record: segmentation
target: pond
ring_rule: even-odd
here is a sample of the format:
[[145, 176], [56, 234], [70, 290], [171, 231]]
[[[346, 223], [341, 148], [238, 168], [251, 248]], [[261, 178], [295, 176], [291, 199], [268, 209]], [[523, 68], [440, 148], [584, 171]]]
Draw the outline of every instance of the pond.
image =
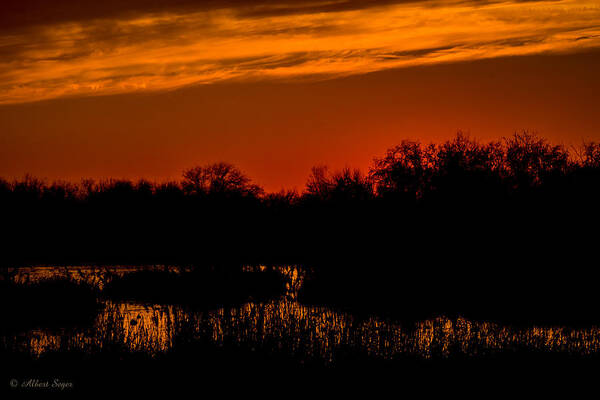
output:
[[[426, 359], [460, 356], [477, 357], [488, 354], [528, 351], [550, 353], [562, 353], [585, 357], [600, 352], [600, 331], [597, 327], [571, 328], [563, 326], [545, 326], [513, 327], [490, 322], [440, 316], [412, 323], [405, 323], [375, 316], [361, 317], [329, 307], [302, 304], [297, 299], [306, 272], [299, 266], [282, 266], [275, 269], [286, 279], [285, 292], [273, 299], [254, 300], [212, 309], [199, 309], [180, 304], [153, 303], [144, 301], [118, 300], [104, 296], [102, 290], [107, 283], [136, 271], [170, 271], [177, 274], [182, 268], [166, 266], [132, 267], [128, 266], [105, 267], [32, 267], [15, 270], [11, 279], [22, 284], [42, 281], [58, 277], [89, 283], [98, 289], [101, 306], [91, 325], [48, 329], [41, 327], [4, 335], [1, 342], [5, 349], [25, 353], [38, 357], [48, 352], [65, 351], [77, 351], [93, 354], [107, 349], [142, 353], [155, 356], [173, 349], [181, 340], [208, 342], [217, 347], [232, 346], [281, 353], [302, 360], [317, 360], [326, 364], [333, 364], [349, 350], [370, 358], [388, 360], [404, 356]], [[246, 267], [248, 273], [267, 267]]]

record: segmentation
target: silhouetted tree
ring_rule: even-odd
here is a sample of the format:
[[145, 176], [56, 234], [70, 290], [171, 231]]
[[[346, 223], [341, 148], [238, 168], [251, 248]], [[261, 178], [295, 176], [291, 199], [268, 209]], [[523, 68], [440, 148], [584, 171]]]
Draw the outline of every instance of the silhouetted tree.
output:
[[565, 174], [569, 165], [569, 157], [568, 153], [562, 145], [550, 145], [546, 140], [528, 132], [523, 132], [504, 139], [506, 155], [505, 156], [505, 163], [508, 175], [512, 178], [513, 188], [523, 190], [540, 185], [545, 179], [555, 178], [559, 175]]
[[435, 165], [435, 145], [431, 145], [424, 147], [418, 142], [410, 141], [403, 141], [400, 145], [394, 147], [388, 150], [386, 156], [380, 159], [374, 159], [374, 166], [370, 171], [370, 176], [375, 186], [377, 194], [384, 197], [391, 195], [414, 201], [422, 196], [429, 185]]
[[133, 182], [127, 180], [113, 179], [98, 182], [96, 189], [91, 198], [92, 201], [97, 201], [114, 203], [130, 204], [135, 198], [135, 194], [136, 190], [135, 185]]
[[491, 142], [487, 145], [483, 145], [459, 132], [455, 139], [445, 142], [436, 149], [434, 160], [436, 170], [440, 174], [448, 174], [470, 172], [485, 172], [496, 173], [501, 169], [503, 161], [503, 152], [500, 142]]
[[324, 165], [317, 166], [313, 166], [306, 185], [305, 193], [309, 198], [318, 199], [326, 199], [331, 190], [332, 183], [328, 176], [328, 167]]
[[59, 201], [73, 201], [77, 199], [78, 193], [78, 188], [75, 184], [68, 182], [54, 182], [49, 186], [44, 186], [43, 191], [43, 199], [56, 202]]
[[372, 182], [368, 176], [365, 176], [359, 169], [351, 170], [348, 167], [329, 175], [327, 166], [316, 166], [312, 168], [306, 187], [305, 197], [312, 200], [342, 202], [353, 201], [363, 201], [372, 199], [374, 195]]
[[263, 198], [263, 201], [266, 207], [270, 209], [273, 208], [280, 209], [284, 208], [288, 208], [297, 204], [299, 200], [299, 196], [296, 190], [282, 190], [279, 192], [266, 194]]
[[574, 149], [577, 159], [576, 161], [584, 168], [591, 168], [595, 169], [600, 168], [600, 143], [593, 142], [584, 142], [582, 146]]
[[195, 167], [184, 171], [182, 185], [184, 190], [187, 194], [202, 195], [235, 195], [257, 197], [261, 195], [264, 191], [259, 186], [252, 184], [250, 179], [232, 164], [221, 162], [204, 166]]
[[358, 201], [366, 201], [372, 199], [374, 196], [373, 185], [371, 179], [363, 174], [360, 170], [356, 169], [352, 170], [348, 168], [345, 168], [340, 171], [335, 172], [331, 177], [331, 196], [334, 200], [345, 201], [349, 200]]
[[459, 132], [455, 139], [447, 141], [436, 147], [433, 159], [435, 165], [429, 187], [428, 192], [435, 195], [439, 201], [459, 203], [463, 206], [479, 203], [484, 199], [490, 200], [495, 197], [501, 196], [503, 191], [502, 174], [504, 163], [504, 152], [500, 142], [491, 142], [485, 145], [471, 139]]
[[180, 201], [184, 198], [184, 193], [181, 185], [177, 182], [166, 182], [155, 185], [155, 189], [154, 193], [156, 198], [160, 201], [164, 201], [168, 202], [173, 201]]
[[2, 178], [0, 178], [0, 198], [4, 198], [9, 195], [8, 194], [12, 192], [11, 186], [9, 182], [6, 180]]
[[46, 185], [44, 181], [33, 176], [27, 173], [22, 180], [15, 180], [12, 186], [12, 191], [18, 201], [29, 201], [29, 202], [41, 199], [43, 192], [44, 188]]
[[136, 183], [135, 188], [136, 193], [137, 192], [138, 196], [142, 197], [146, 199], [150, 199], [152, 196], [154, 192], [155, 188], [154, 184], [144, 179], [141, 179]]

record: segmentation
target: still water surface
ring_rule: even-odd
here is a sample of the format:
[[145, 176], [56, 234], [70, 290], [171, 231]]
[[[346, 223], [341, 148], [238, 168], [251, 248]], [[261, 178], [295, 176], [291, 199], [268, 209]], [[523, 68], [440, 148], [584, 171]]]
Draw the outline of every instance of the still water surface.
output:
[[[296, 267], [281, 267], [279, 271], [287, 277], [288, 291], [281, 298], [265, 302], [249, 302], [233, 308], [222, 308], [209, 311], [192, 311], [182, 306], [103, 300], [104, 307], [97, 316], [92, 327], [72, 330], [33, 330], [13, 337], [3, 338], [4, 345], [28, 352], [36, 356], [48, 351], [77, 350], [92, 353], [109, 346], [156, 355], [172, 348], [180, 338], [209, 341], [218, 346], [239, 346], [283, 352], [305, 359], [317, 359], [332, 363], [346, 348], [373, 357], [391, 359], [405, 354], [424, 358], [447, 357], [457, 354], [474, 356], [498, 352], [526, 351], [558, 352], [586, 356], [600, 352], [600, 329], [593, 327], [581, 329], [553, 326], [518, 328], [487, 322], [472, 321], [462, 318], [451, 319], [442, 317], [406, 325], [374, 317], [365, 319], [324, 307], [302, 305], [296, 299], [296, 294], [302, 283], [304, 272]], [[20, 282], [43, 280], [54, 276], [64, 276], [87, 281], [101, 288], [111, 276], [119, 276], [145, 267], [114, 266], [109, 268], [78, 267], [74, 268], [35, 267], [22, 270], [13, 278]], [[174, 268], [161, 266], [152, 269]]]

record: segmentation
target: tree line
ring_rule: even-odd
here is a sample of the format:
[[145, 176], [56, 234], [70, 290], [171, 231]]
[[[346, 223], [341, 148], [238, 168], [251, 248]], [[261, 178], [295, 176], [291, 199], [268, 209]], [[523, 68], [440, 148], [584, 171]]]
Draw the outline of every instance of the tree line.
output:
[[145, 180], [116, 180], [49, 183], [29, 175], [14, 181], [0, 179], [0, 206], [4, 229], [9, 238], [0, 258], [7, 263], [57, 261], [185, 261], [211, 257], [216, 260], [225, 258], [291, 260], [322, 258], [324, 254], [350, 255], [379, 248], [391, 249], [424, 240], [444, 243], [443, 237], [501, 240], [499, 232], [510, 232], [524, 240], [557, 231], [561, 237], [574, 230], [580, 232], [595, 221], [600, 193], [600, 143], [588, 142], [574, 149], [552, 144], [543, 138], [526, 132], [483, 144], [460, 133], [452, 139], [438, 144], [423, 144], [417, 141], [403, 141], [375, 160], [368, 172], [347, 168], [333, 172], [324, 166], [314, 166], [302, 191], [289, 190], [267, 193], [234, 165], [223, 162], [186, 169], [179, 181], [156, 183]]
[[15, 200], [21, 205], [33, 202], [92, 202], [105, 201], [142, 202], [154, 198], [158, 200], [190, 198], [221, 201], [250, 200], [272, 205], [324, 202], [367, 201], [379, 198], [386, 198], [413, 203], [427, 200], [437, 194], [450, 191], [464, 199], [491, 191], [493, 195], [510, 195], [529, 194], [547, 187], [567, 183], [596, 185], [600, 166], [600, 143], [587, 142], [578, 147], [569, 149], [561, 145], [553, 145], [544, 138], [525, 132], [502, 140], [481, 143], [460, 133], [453, 139], [442, 143], [425, 145], [417, 141], [404, 140], [400, 144], [389, 149], [383, 157], [375, 159], [367, 174], [358, 169], [346, 168], [333, 172], [325, 165], [312, 167], [304, 189], [300, 194], [293, 189], [268, 194], [232, 163], [221, 162], [184, 170], [181, 181], [156, 183], [143, 179], [136, 181], [112, 179], [98, 181], [86, 178], [79, 183], [57, 181], [50, 183], [30, 175], [11, 181], [0, 178], [0, 200], [5, 201]]

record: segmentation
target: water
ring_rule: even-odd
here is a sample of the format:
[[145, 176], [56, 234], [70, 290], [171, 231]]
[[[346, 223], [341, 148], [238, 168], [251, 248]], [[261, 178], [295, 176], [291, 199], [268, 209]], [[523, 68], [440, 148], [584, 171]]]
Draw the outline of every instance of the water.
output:
[[[415, 356], [425, 359], [463, 355], [474, 357], [494, 353], [525, 351], [537, 351], [549, 353], [567, 353], [585, 357], [600, 352], [600, 329], [593, 327], [578, 329], [556, 326], [546, 326], [519, 328], [488, 322], [472, 321], [460, 317], [453, 319], [441, 317], [406, 325], [390, 320], [375, 317], [361, 318], [325, 307], [303, 305], [297, 301], [297, 293], [302, 284], [304, 273], [299, 267], [278, 268], [287, 279], [287, 291], [281, 298], [262, 302], [250, 302], [234, 307], [203, 311], [194, 311], [182, 306], [121, 301], [101, 300], [104, 306], [97, 316], [92, 326], [78, 329], [38, 329], [2, 338], [2, 344], [7, 348], [29, 353], [36, 357], [50, 351], [76, 350], [91, 353], [101, 352], [107, 348], [146, 353], [153, 356], [170, 350], [181, 340], [205, 340], [216, 346], [233, 346], [284, 353], [305, 360], [314, 359], [333, 364], [347, 350], [375, 358], [390, 359], [405, 355]], [[79, 267], [75, 268], [33, 267], [17, 271], [13, 278], [17, 282], [33, 282], [57, 276], [63, 276], [92, 283], [101, 289], [110, 279], [144, 268], [178, 271], [177, 267], [162, 266], [146, 267], [113, 266], [108, 268]]]

